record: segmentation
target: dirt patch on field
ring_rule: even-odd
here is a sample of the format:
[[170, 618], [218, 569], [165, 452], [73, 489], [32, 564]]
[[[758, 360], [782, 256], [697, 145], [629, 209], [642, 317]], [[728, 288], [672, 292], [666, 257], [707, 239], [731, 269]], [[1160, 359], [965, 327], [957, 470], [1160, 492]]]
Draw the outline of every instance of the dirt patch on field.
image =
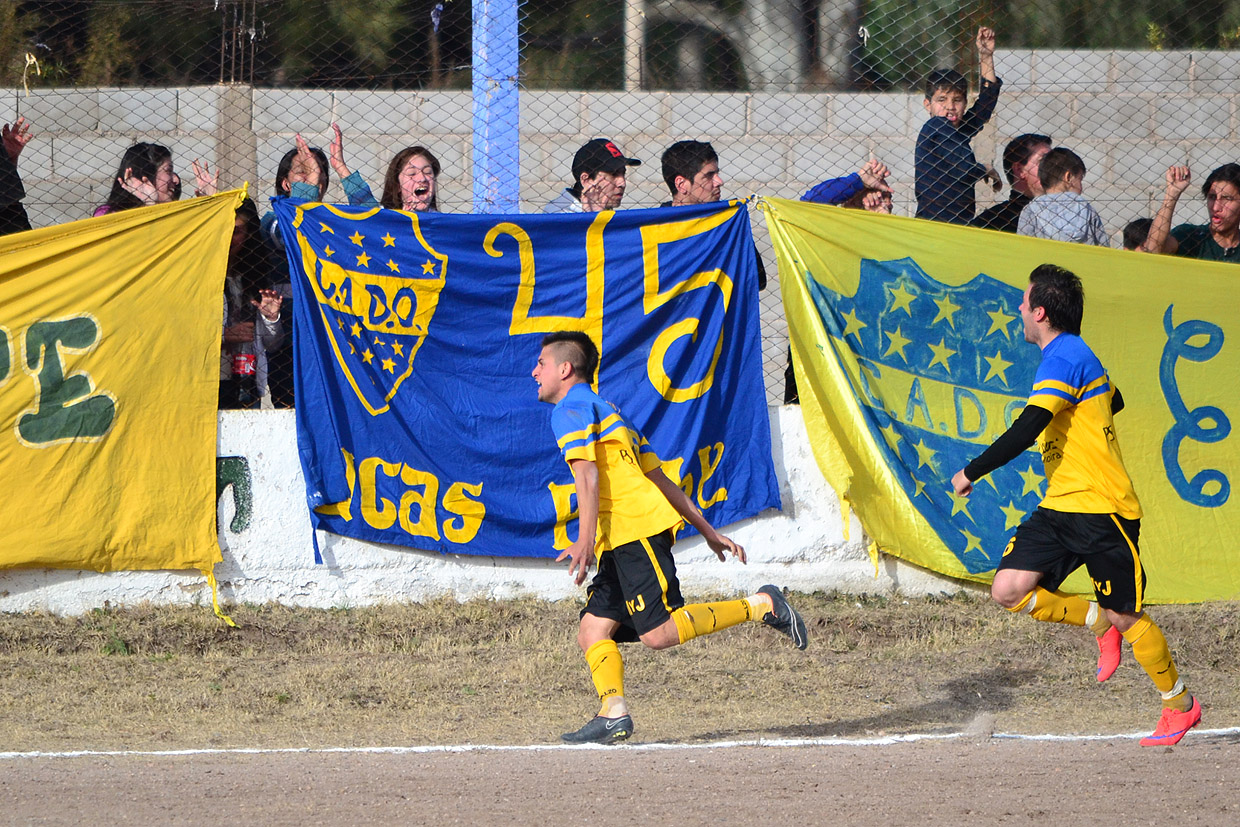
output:
[[[141, 608], [65, 618], [34, 614], [7, 615], [0, 627], [0, 741], [9, 751], [476, 744], [550, 744], [594, 714], [596, 704], [583, 658], [574, 644], [576, 603], [442, 601], [424, 604], [327, 611], [245, 606], [230, 609], [242, 628], [228, 629], [202, 608]], [[1093, 679], [1096, 645], [1083, 629], [1036, 623], [975, 598], [894, 599], [793, 595], [811, 627], [810, 648], [800, 653], [783, 637], [758, 625], [741, 626], [663, 653], [625, 646], [627, 694], [635, 716], [637, 742], [694, 743], [724, 739], [852, 737], [918, 732], [1121, 733], [1151, 730], [1160, 709], [1157, 694], [1128, 651], [1117, 675], [1101, 686]], [[1203, 703], [1207, 728], [1240, 726], [1235, 700], [1240, 696], [1240, 605], [1225, 603], [1150, 610], [1170, 641], [1184, 678]]]

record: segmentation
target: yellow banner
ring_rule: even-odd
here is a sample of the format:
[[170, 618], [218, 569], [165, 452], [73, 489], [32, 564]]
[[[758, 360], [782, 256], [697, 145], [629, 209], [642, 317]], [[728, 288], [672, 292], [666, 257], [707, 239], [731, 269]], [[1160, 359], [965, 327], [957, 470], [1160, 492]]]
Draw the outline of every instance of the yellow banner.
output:
[[[1082, 277], [1086, 299], [1082, 336], [1103, 362], [1127, 406], [1115, 419], [1125, 461], [1144, 508], [1139, 547], [1148, 578], [1147, 602], [1189, 602], [1240, 597], [1240, 556], [1229, 541], [1240, 533], [1240, 502], [1231, 502], [1231, 479], [1240, 473], [1240, 443], [1229, 437], [1240, 375], [1240, 348], [1227, 341], [1240, 335], [1240, 322], [1227, 297], [1240, 272], [1236, 266], [1033, 239], [991, 231], [772, 198], [762, 204], [775, 246], [802, 410], [818, 464], [837, 493], [854, 509], [880, 550], [946, 575], [988, 582], [1013, 529], [1035, 508], [1046, 490], [1040, 456], [1032, 450], [980, 481], [969, 499], [954, 497], [950, 478], [1008, 427], [1024, 406], [1041, 353], [1025, 341], [1018, 308], [1031, 271], [1043, 262], [1063, 266]], [[1079, 594], [1092, 591], [1082, 569], [1064, 587]]]
[[223, 283], [235, 212], [245, 193], [235, 192], [132, 210], [0, 238], [0, 472], [5, 480], [6, 520], [0, 567], [44, 567], [98, 570], [209, 569], [221, 559], [215, 528], [215, 455]]

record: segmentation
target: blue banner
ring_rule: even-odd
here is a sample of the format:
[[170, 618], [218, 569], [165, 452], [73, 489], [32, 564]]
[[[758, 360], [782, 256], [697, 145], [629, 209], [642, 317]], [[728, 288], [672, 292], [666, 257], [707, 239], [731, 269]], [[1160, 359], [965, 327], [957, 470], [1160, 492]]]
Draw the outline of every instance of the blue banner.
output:
[[538, 402], [532, 372], [543, 334], [560, 329], [586, 331], [601, 348], [598, 391], [635, 421], [664, 462], [664, 471], [684, 488], [714, 524], [720, 527], [780, 505], [761, 370], [756, 254], [744, 202], [573, 215], [460, 215], [352, 208], [277, 199], [273, 202], [288, 254], [293, 281], [298, 443], [313, 523], [316, 529], [372, 541], [454, 553], [553, 558], [576, 537], [576, 506], [571, 474], [557, 449], [550, 425], [551, 406]]

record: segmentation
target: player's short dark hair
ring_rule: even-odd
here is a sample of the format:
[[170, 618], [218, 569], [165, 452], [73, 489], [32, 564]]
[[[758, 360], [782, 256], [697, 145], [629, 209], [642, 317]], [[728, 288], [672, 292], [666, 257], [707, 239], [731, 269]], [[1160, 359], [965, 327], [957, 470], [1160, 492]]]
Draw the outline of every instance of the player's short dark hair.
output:
[[707, 163], [718, 162], [718, 155], [709, 142], [690, 140], [683, 140], [673, 144], [661, 155], [662, 175], [672, 194], [676, 195], [675, 179], [682, 176], [691, 182]]
[[580, 379], [592, 383], [599, 364], [599, 351], [590, 337], [582, 331], [557, 331], [545, 335], [541, 342], [542, 346], [556, 345], [564, 360], [569, 362]]
[[1129, 222], [1123, 229], [1123, 247], [1127, 250], [1134, 250], [1140, 247], [1146, 242], [1152, 223], [1152, 218], [1142, 218]]
[[1041, 146], [1053, 147], [1053, 141], [1049, 136], [1035, 133], [1025, 133], [1011, 140], [1005, 147], [1002, 160], [1004, 172], [1009, 184], [1015, 184], [1013, 168], [1016, 164], [1022, 164], [1027, 163], [1034, 150]]
[[954, 69], [946, 68], [941, 68], [930, 71], [925, 83], [925, 98], [929, 101], [938, 90], [953, 91], [958, 91], [967, 98], [968, 92], [968, 82], [964, 75]]
[[1071, 150], [1064, 147], [1056, 147], [1049, 151], [1042, 159], [1039, 166], [1039, 179], [1044, 189], [1048, 189], [1054, 184], [1062, 180], [1066, 174], [1084, 176], [1086, 172], [1086, 167], [1081, 157]]
[[1215, 169], [1206, 180], [1202, 188], [1203, 197], [1208, 196], [1211, 186], [1218, 181], [1222, 181], [1231, 184], [1238, 189], [1240, 189], [1240, 164], [1232, 163], [1227, 163]]
[[1043, 264], [1034, 269], [1030, 275], [1029, 308], [1042, 307], [1051, 328], [1057, 331], [1080, 335], [1084, 304], [1083, 286], [1078, 276], [1066, 269], [1052, 264]]

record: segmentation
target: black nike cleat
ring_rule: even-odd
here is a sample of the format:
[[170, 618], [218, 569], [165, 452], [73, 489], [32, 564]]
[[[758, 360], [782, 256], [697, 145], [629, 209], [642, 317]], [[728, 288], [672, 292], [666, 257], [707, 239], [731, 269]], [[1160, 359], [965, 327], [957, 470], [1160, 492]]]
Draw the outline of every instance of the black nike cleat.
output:
[[767, 595], [772, 600], [773, 610], [764, 616], [763, 622], [780, 632], [789, 636], [798, 650], [806, 650], [808, 643], [807, 628], [799, 613], [790, 605], [784, 596], [781, 589], [773, 585], [765, 585], [759, 589], [758, 593]]
[[575, 732], [561, 734], [561, 739], [567, 743], [574, 744], [597, 743], [602, 744], [617, 743], [630, 737], [634, 729], [631, 716], [626, 715], [615, 718], [609, 718], [601, 716], [596, 716]]

